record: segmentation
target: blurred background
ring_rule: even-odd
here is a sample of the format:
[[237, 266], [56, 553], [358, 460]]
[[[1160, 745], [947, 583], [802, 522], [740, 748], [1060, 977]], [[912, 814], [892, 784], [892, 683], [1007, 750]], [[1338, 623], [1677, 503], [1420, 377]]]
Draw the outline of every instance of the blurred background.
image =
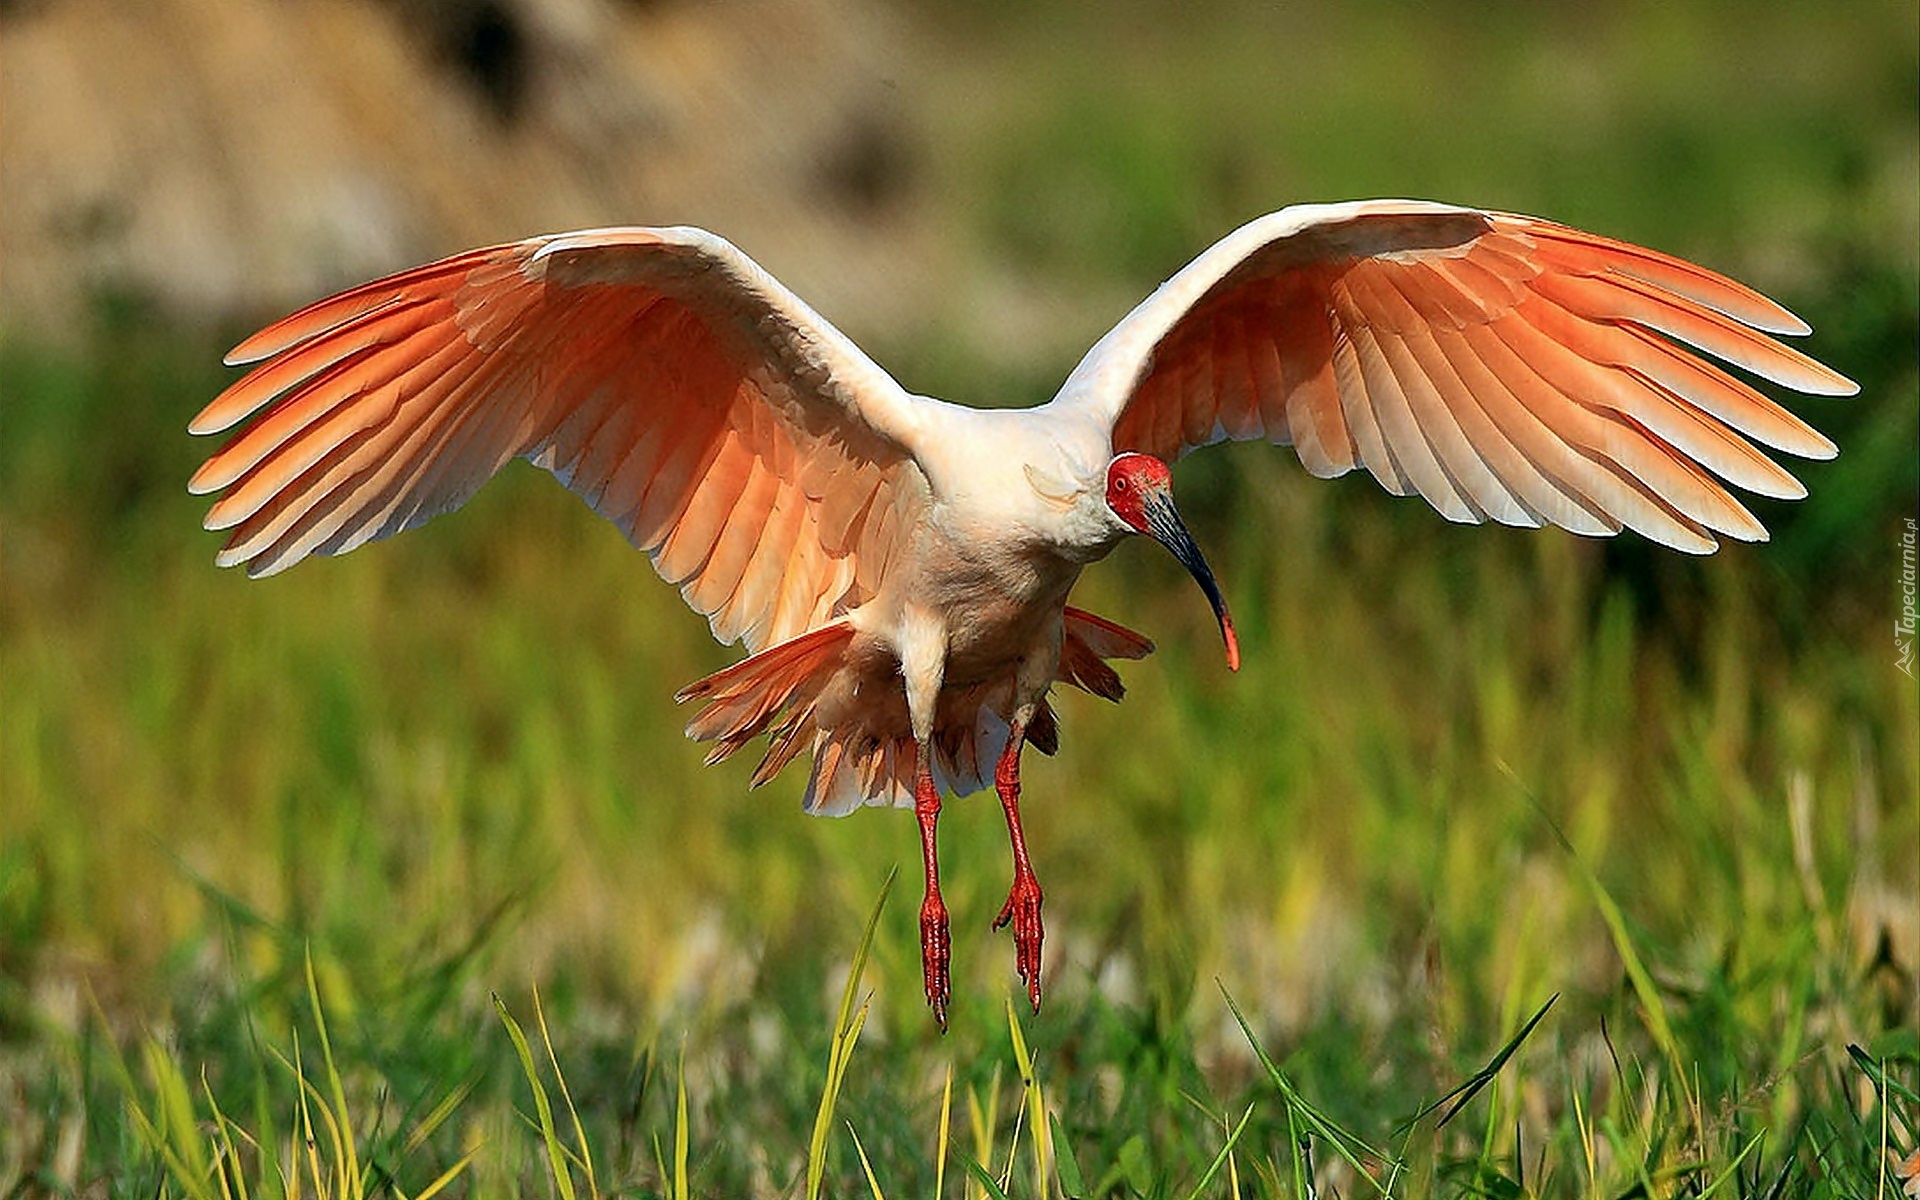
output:
[[[213, 567], [186, 479], [208, 447], [185, 421], [231, 378], [219, 354], [257, 325], [319, 295], [444, 253], [572, 226], [695, 223], [727, 235], [854, 337], [909, 388], [975, 404], [1043, 402], [1082, 350], [1166, 274], [1243, 220], [1292, 202], [1411, 195], [1538, 214], [1698, 260], [1785, 301], [1815, 326], [1810, 351], [1860, 382], [1851, 400], [1791, 404], [1842, 447], [1837, 460], [1791, 465], [1812, 495], [1797, 505], [1754, 500], [1775, 539], [1709, 560], [1631, 541], [1453, 526], [1362, 478], [1308, 480], [1288, 451], [1253, 445], [1208, 451], [1179, 468], [1184, 508], [1241, 621], [1249, 668], [1232, 678], [1177, 567], [1124, 547], [1076, 601], [1144, 630], [1160, 651], [1127, 671], [1126, 704], [1063, 701], [1064, 749], [1029, 771], [1029, 833], [1048, 893], [1049, 1012], [1033, 1035], [1095, 1128], [1233, 1095], [1253, 1071], [1215, 980], [1349, 1114], [1403, 1112], [1554, 992], [1566, 997], [1543, 1063], [1650, 1029], [1649, 998], [1622, 983], [1637, 944], [1707, 1080], [1740, 1098], [1756, 1076], [1786, 1080], [1759, 1120], [1803, 1129], [1815, 1090], [1792, 1073], [1857, 1040], [1919, 1055], [1915, 685], [1896, 665], [1902, 543], [1920, 494], [1920, 26], [1908, 0], [1622, 3], [866, 3], [865, 0], [5, 0], [0, 2], [0, 1184], [117, 1188], [162, 1170], [122, 1113], [94, 1039], [150, 1036], [211, 1092], [263, 1078], [258, 1041], [310, 1014], [301, 965], [309, 954], [382, 1106], [469, 1080], [470, 1132], [432, 1137], [400, 1177], [425, 1181], [470, 1141], [471, 1127], [520, 1132], [488, 995], [541, 986], [594, 1127], [645, 1181], [650, 1065], [661, 1039], [684, 1047], [715, 1192], [780, 1189], [827, 1013], [889, 867], [915, 878], [911, 822], [868, 811], [842, 823], [802, 819], [803, 770], [749, 796], [747, 763], [703, 771], [671, 693], [730, 658], [620, 537], [530, 467], [420, 533], [257, 583]], [[921, 1010], [912, 906], [896, 895], [875, 946], [876, 1078], [855, 1088], [879, 1153], [925, 1141], [940, 1063], [983, 1086], [1002, 1049], [1012, 947], [984, 931], [1006, 886], [998, 806], [955, 804], [944, 839], [955, 915], [956, 1034], [937, 1041]], [[1550, 1146], [1586, 1076], [1515, 1085], [1521, 1118]], [[1156, 1108], [1105, 1074], [1172, 1062]], [[722, 1147], [757, 1146], [760, 1175], [730, 1175]]]

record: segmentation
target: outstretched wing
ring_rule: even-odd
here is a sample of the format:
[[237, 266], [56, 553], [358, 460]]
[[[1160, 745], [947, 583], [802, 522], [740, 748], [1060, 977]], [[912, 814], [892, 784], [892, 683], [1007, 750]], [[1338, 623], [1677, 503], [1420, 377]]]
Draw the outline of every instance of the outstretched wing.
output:
[[728, 242], [698, 229], [617, 228], [549, 236], [462, 254], [324, 299], [247, 339], [227, 361], [259, 364], [193, 419], [193, 433], [216, 433], [259, 413], [195, 473], [192, 491], [219, 494], [205, 525], [232, 531], [217, 561], [263, 575], [408, 529], [461, 504], [511, 457], [526, 457], [552, 473], [628, 536], [710, 621], [715, 637], [756, 650], [798, 634], [870, 595], [926, 496], [926, 483], [908, 451], [918, 403], [855, 346]]
[[1585, 534], [1614, 534], [1624, 525], [1677, 549], [1705, 553], [1717, 548], [1714, 533], [1762, 541], [1766, 531], [1719, 481], [1772, 497], [1799, 498], [1805, 489], [1752, 443], [1815, 459], [1834, 455], [1833, 443], [1687, 346], [1786, 387], [1819, 395], [1852, 395], [1857, 385], [1769, 336], [1809, 333], [1800, 319], [1750, 289], [1680, 259], [1533, 218], [1413, 201], [1296, 206], [1253, 221], [1214, 245], [1145, 300], [1088, 353], [1053, 404], [1109, 424], [1114, 451], [1137, 450], [1171, 460], [1195, 447], [1230, 438], [1292, 444], [1308, 471], [1329, 478], [1362, 466], [1395, 495], [1418, 493], [1452, 521], [1561, 526]]

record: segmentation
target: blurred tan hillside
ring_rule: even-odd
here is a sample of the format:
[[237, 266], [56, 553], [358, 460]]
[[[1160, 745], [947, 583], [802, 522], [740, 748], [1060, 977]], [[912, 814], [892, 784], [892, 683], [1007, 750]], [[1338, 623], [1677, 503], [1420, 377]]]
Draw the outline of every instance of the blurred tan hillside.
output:
[[902, 33], [857, 0], [750, 0], [722, 5], [615, 0], [0, 0], [0, 327], [45, 335], [80, 328], [92, 294], [130, 292], [188, 320], [261, 318], [369, 276], [470, 246], [568, 227], [691, 222], [717, 229], [764, 259], [824, 309], [853, 324], [909, 299], [915, 130], [891, 81], [904, 75]]

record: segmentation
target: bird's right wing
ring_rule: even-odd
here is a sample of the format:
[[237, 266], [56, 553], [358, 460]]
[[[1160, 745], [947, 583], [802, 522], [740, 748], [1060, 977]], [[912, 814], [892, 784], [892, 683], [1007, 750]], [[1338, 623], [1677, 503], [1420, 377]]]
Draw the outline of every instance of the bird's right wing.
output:
[[751, 652], [794, 636], [870, 596], [926, 498], [926, 481], [909, 453], [921, 405], [854, 345], [732, 245], [699, 229], [616, 228], [549, 236], [465, 253], [324, 299], [252, 336], [227, 361], [259, 364], [193, 419], [191, 431], [210, 434], [254, 418], [196, 472], [191, 489], [219, 493], [205, 524], [232, 531], [218, 561], [270, 575], [313, 553], [339, 554], [457, 507], [510, 458], [524, 456], [552, 473], [628, 536], [727, 643], [742, 640]]

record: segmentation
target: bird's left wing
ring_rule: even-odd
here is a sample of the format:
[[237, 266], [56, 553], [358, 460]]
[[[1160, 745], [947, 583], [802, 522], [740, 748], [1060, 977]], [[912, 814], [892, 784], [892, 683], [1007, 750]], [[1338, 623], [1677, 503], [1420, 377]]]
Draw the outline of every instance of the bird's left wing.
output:
[[1748, 440], [1813, 459], [1833, 456], [1833, 444], [1780, 406], [1691, 351], [1702, 351], [1775, 383], [1807, 393], [1844, 396], [1858, 390], [1849, 380], [1770, 337], [1808, 333], [1800, 319], [1750, 289], [1682, 260], [1533, 218], [1414, 200], [1295, 206], [1255, 220], [1223, 239], [1170, 279], [1094, 346], [1065, 384], [1052, 406], [1108, 425], [1114, 451], [1139, 450], [1171, 461], [1194, 447], [1230, 438], [1292, 444], [1306, 469], [1325, 478], [1363, 466], [1393, 494], [1419, 493], [1448, 518], [1611, 534], [1625, 525], [1683, 551], [1711, 552], [1716, 532], [1756, 541], [1766, 532], [1719, 480], [1768, 496], [1798, 498], [1805, 489]]
[[757, 650], [800, 633], [871, 594], [925, 499], [925, 481], [910, 454], [922, 404], [767, 273], [724, 240], [698, 229], [617, 228], [547, 236], [458, 255], [324, 299], [252, 336], [229, 354], [229, 362], [259, 364], [193, 419], [192, 432], [213, 433], [254, 418], [194, 474], [192, 491], [219, 492], [206, 525], [232, 531], [218, 561], [267, 575], [312, 554], [339, 554], [457, 507], [508, 460], [520, 455], [547, 469], [627, 534], [723, 640]]

